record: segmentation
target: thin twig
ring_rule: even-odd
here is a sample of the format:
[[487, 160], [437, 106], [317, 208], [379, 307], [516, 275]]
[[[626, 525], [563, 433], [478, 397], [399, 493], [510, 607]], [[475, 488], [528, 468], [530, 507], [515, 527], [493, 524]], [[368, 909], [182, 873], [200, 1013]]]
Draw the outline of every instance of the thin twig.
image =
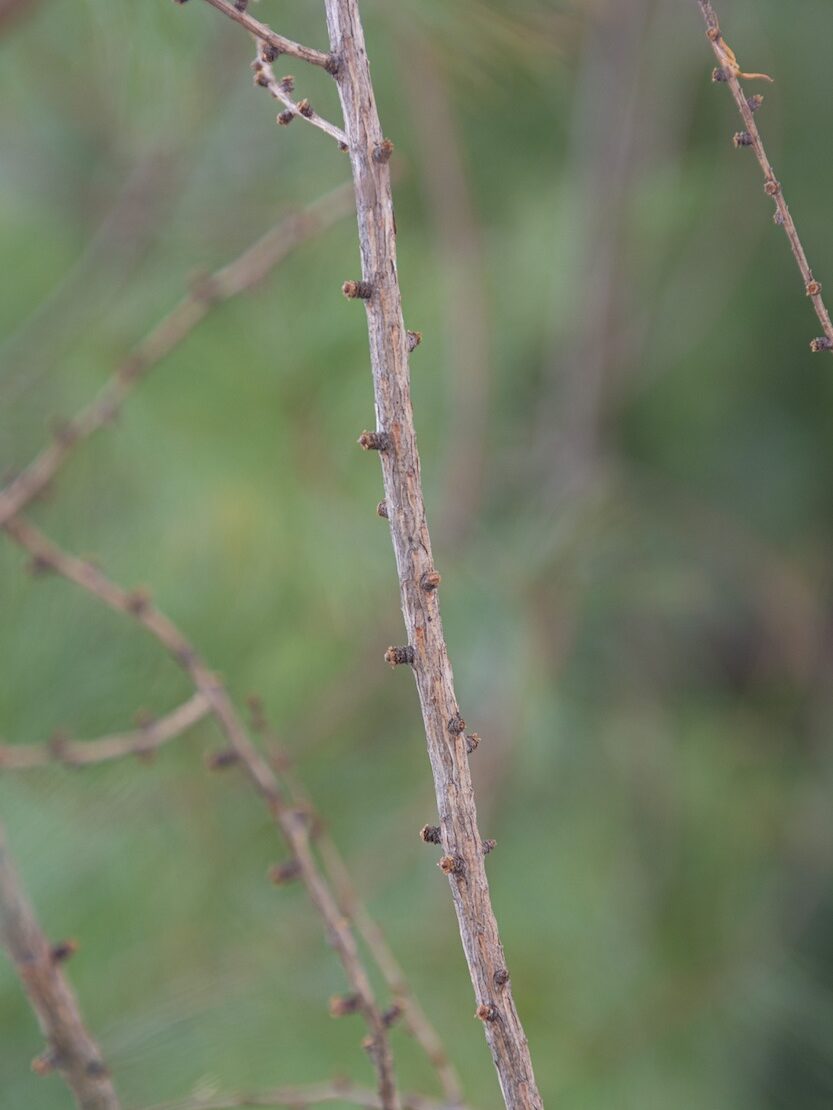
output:
[[[331, 1102], [344, 1102], [374, 1110], [381, 1107], [379, 1096], [371, 1090], [360, 1088], [346, 1080], [337, 1080], [330, 1083], [315, 1084], [303, 1087], [283, 1087], [268, 1091], [257, 1093], [215, 1095], [204, 1097], [197, 1096], [154, 1106], [146, 1110], [236, 1110], [248, 1107], [287, 1107], [293, 1110], [306, 1110], [306, 1108]], [[403, 1110], [453, 1110], [445, 1104], [414, 1094], [403, 1094], [402, 1099]]]
[[436, 588], [439, 582], [431, 551], [409, 387], [408, 336], [403, 318], [396, 264], [396, 236], [388, 162], [391, 146], [384, 139], [377, 112], [357, 0], [325, 0], [331, 50], [339, 62], [336, 78], [341, 99], [356, 192], [363, 280], [346, 284], [345, 293], [362, 299], [366, 306], [378, 425], [377, 435], [361, 437], [364, 445], [378, 447], [382, 464], [387, 516], [390, 522], [410, 651], [408, 660], [416, 678], [435, 785], [443, 851], [440, 866], [448, 875], [465, 953], [477, 1000], [476, 1016], [482, 1020], [507, 1106], [515, 1110], [536, 1110], [543, 1105], [536, 1086], [526, 1037], [515, 1007], [487, 881], [468, 758], [469, 742], [454, 691], [452, 672], [443, 635]]
[[350, 986], [360, 1001], [358, 1007], [371, 1031], [366, 1046], [377, 1073], [383, 1110], [399, 1110], [388, 1033], [351, 930], [328, 883], [322, 875], [312, 852], [308, 816], [285, 801], [274, 772], [252, 741], [220, 677], [212, 673], [175, 624], [159, 611], [145, 592], [129, 592], [109, 579], [98, 566], [64, 551], [23, 518], [17, 516], [5, 524], [6, 533], [31, 555], [42, 572], [52, 571], [80, 587], [112, 609], [128, 616], [155, 638], [185, 671], [198, 693], [205, 698], [230, 747], [231, 761], [239, 763], [263, 799], [285, 838], [292, 854], [294, 871], [303, 880], [314, 905], [325, 923], [328, 937], [340, 959]]
[[278, 121], [284, 125], [294, 118], [299, 118], [316, 127], [336, 140], [342, 150], [347, 150], [347, 140], [345, 132], [316, 113], [307, 100], [294, 101], [290, 94], [295, 85], [292, 77], [285, 77], [280, 80], [276, 79], [271, 62], [271, 47], [258, 40], [257, 56], [253, 64], [255, 83], [268, 89], [272, 96], [285, 106], [286, 112], [278, 116]]
[[713, 75], [714, 80], [728, 85], [744, 123], [745, 131], [734, 136], [738, 146], [752, 146], [765, 179], [764, 188], [766, 193], [773, 198], [776, 207], [775, 222], [783, 227], [803, 280], [806, 293], [810, 298], [824, 333], [824, 337], [811, 341], [812, 351], [833, 350], [833, 323], [822, 296], [822, 286], [815, 278], [792, 216], [785, 200], [781, 186], [766, 152], [754, 115], [760, 101], [748, 98], [740, 83], [742, 77], [771, 79], [763, 74], [746, 74], [742, 72], [733, 51], [722, 36], [717, 15], [709, 0], [697, 0], [706, 24], [706, 33], [718, 62], [718, 66]]
[[215, 306], [255, 287], [296, 247], [317, 232], [331, 226], [352, 209], [352, 190], [346, 185], [337, 188], [303, 209], [285, 218], [230, 264], [198, 281], [179, 303], [131, 352], [89, 405], [74, 417], [57, 426], [52, 442], [0, 492], [0, 526], [20, 512], [47, 487], [75, 447], [114, 419], [127, 396], [138, 382], [188, 336]]
[[87, 766], [131, 756], [147, 758], [165, 744], [179, 737], [211, 712], [210, 704], [202, 693], [198, 692], [184, 703], [168, 714], [156, 720], [152, 720], [131, 732], [104, 737], [90, 741], [75, 741], [58, 737], [42, 744], [0, 745], [0, 772], [26, 770], [57, 763], [72, 767]]
[[61, 968], [62, 953], [46, 939], [16, 873], [0, 825], [0, 941], [10, 957], [48, 1043], [47, 1051], [33, 1062], [33, 1069], [39, 1072], [57, 1071], [71, 1090], [80, 1110], [119, 1110], [120, 1104], [99, 1047], [85, 1027], [76, 998]]
[[235, 6], [225, 0], [205, 0], [211, 5], [245, 28], [256, 37], [267, 43], [280, 53], [289, 55], [332, 72], [335, 67], [333, 56], [305, 46], [276, 33], [267, 25], [255, 19], [246, 10]]

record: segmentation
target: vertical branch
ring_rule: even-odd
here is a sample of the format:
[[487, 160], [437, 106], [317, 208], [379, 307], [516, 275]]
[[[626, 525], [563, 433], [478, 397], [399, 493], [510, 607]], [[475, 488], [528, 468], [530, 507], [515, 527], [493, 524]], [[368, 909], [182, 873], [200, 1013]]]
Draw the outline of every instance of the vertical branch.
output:
[[422, 488], [409, 385], [408, 336], [403, 318], [396, 264], [396, 236], [388, 161], [392, 145], [384, 139], [377, 112], [357, 0], [325, 0], [331, 50], [337, 63], [335, 75], [343, 110], [356, 195], [363, 280], [345, 283], [345, 294], [363, 300], [366, 307], [378, 429], [361, 437], [362, 446], [379, 450], [382, 465], [387, 514], [390, 524], [409, 643], [400, 660], [413, 668], [421, 705], [440, 818], [439, 835], [444, 853], [439, 865], [448, 876], [465, 953], [477, 1000], [476, 1016], [483, 1021], [507, 1108], [530, 1110], [543, 1106], [534, 1078], [528, 1044], [514, 1002], [495, 916], [491, 904], [468, 760], [470, 746], [454, 692], [453, 677], [442, 630], [437, 593], [439, 578], [434, 567]]
[[0, 942], [9, 955], [48, 1043], [48, 1051], [34, 1062], [33, 1069], [44, 1072], [57, 1069], [70, 1089], [80, 1110], [119, 1110], [120, 1104], [99, 1048], [84, 1025], [77, 1000], [60, 966], [62, 960], [70, 951], [69, 947], [52, 946], [44, 935], [18, 879], [0, 825]]
[[733, 50], [723, 37], [715, 10], [709, 0], [697, 0], [706, 24], [706, 32], [719, 66], [713, 71], [713, 81], [728, 85], [744, 124], [745, 131], [736, 133], [734, 139], [736, 147], [752, 147], [764, 176], [764, 190], [775, 202], [775, 222], [784, 228], [794, 257], [804, 282], [805, 292], [810, 299], [825, 335], [811, 341], [810, 348], [815, 352], [833, 350], [833, 324], [822, 296], [822, 285], [815, 278], [779, 181], [767, 154], [754, 114], [761, 104], [762, 96], [746, 97], [739, 78], [772, 80], [766, 74], [743, 73]]

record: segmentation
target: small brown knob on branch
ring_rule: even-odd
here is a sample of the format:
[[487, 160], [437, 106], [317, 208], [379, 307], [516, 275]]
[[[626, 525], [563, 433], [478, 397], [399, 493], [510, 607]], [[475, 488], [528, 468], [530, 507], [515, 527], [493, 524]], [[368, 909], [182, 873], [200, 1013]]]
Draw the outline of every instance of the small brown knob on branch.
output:
[[394, 143], [385, 137], [381, 143], [376, 146], [373, 152], [373, 160], [379, 164], [386, 164], [390, 159], [394, 150]]
[[77, 941], [73, 939], [66, 939], [58, 942], [51, 947], [50, 952], [50, 956], [53, 963], [64, 963], [77, 953], [79, 945]]
[[361, 1004], [361, 1000], [359, 994], [349, 994], [347, 995], [337, 995], [332, 997], [329, 1002], [329, 1013], [334, 1018], [339, 1018], [351, 1015], [356, 1013], [360, 1010]]
[[399, 1019], [403, 1013], [402, 1007], [398, 1003], [394, 1003], [381, 1014], [382, 1024], [387, 1028], [391, 1028]]
[[406, 334], [407, 338], [407, 348], [409, 353], [411, 353], [422, 343], [422, 333], [418, 331], [408, 330]]
[[493, 977], [494, 984], [499, 989], [505, 986], [510, 981], [510, 974], [506, 968], [501, 968], [496, 970]]
[[234, 749], [228, 748], [208, 753], [205, 760], [207, 768], [212, 771], [218, 771], [227, 769], [239, 763], [240, 757], [238, 753]]
[[277, 115], [277, 121], [280, 126], [287, 126], [295, 119], [295, 112], [289, 109], [286, 109]]
[[420, 587], [426, 592], [432, 592], [436, 590], [441, 583], [441, 575], [435, 570], [424, 572], [420, 579]]
[[[31, 1070], [37, 1075], [42, 1077], [51, 1074], [58, 1067], [58, 1059], [54, 1049], [48, 1048], [33, 1059], [31, 1063]], [[177, 2], [184, 2], [184, 0], [177, 0]]]
[[780, 191], [781, 186], [779, 182], [773, 178], [767, 178], [764, 185], [764, 190], [768, 196], [776, 196]]
[[377, 505], [376, 510], [377, 516], [384, 519], [389, 519], [389, 515], [386, 500], [382, 499]]
[[291, 75], [287, 75], [282, 77], [279, 83], [280, 88], [286, 93], [289, 94], [293, 92], [295, 87], [295, 78]]
[[314, 114], [313, 110], [308, 99], [301, 99], [296, 106], [298, 112], [307, 119], [311, 118]]
[[711, 79], [713, 83], [724, 83], [728, 81], [729, 75], [729, 71], [721, 67], [715, 67], [712, 72]]
[[426, 843], [437, 844], [441, 844], [441, 830], [439, 826], [425, 825], [420, 831], [420, 837], [422, 841]]
[[488, 839], [483, 841], [482, 847], [484, 855], [488, 855], [495, 849], [497, 845], [497, 841], [494, 839]]
[[239, 12], [246, 12], [248, 5], [248, 0], [234, 0], [234, 8]]
[[126, 600], [127, 611], [134, 616], [139, 617], [147, 614], [152, 604], [152, 600], [149, 591], [145, 588], [137, 588], [127, 593]]
[[822, 287], [821, 283], [815, 280], [812, 280], [806, 284], [806, 292], [808, 296], [812, 297], [820, 295], [822, 291]]
[[372, 287], [371, 283], [363, 280], [358, 281], [352, 280], [343, 282], [342, 291], [345, 297], [349, 299], [358, 299], [369, 300], [372, 295]]
[[761, 94], [755, 94], [747, 98], [747, 104], [750, 110], [754, 113], [758, 111], [762, 105], [765, 97]]
[[384, 657], [385, 661], [393, 667], [400, 665], [413, 665], [415, 656], [414, 649], [410, 644], [405, 646], [390, 646], [386, 651]]
[[467, 754], [472, 754], [478, 747], [481, 741], [479, 734], [475, 732], [466, 735], [466, 744]]
[[498, 1012], [496, 1007], [491, 1003], [478, 1005], [474, 1016], [485, 1023], [492, 1023], [498, 1020]]
[[749, 147], [753, 145], [753, 137], [748, 131], [738, 131], [733, 136], [733, 143], [736, 148]]
[[452, 856], [448, 855], [443, 856], [438, 862], [438, 867], [447, 875], [462, 876], [465, 872], [465, 863], [463, 859], [460, 855], [456, 854]]
[[357, 441], [363, 450], [370, 451], [368, 450], [384, 451], [388, 449], [390, 445], [390, 436], [385, 432], [377, 432], [364, 430]]
[[293, 858], [281, 864], [274, 865], [270, 868], [268, 873], [270, 881], [277, 886], [284, 885], [298, 878], [301, 874], [301, 866], [298, 860]]
[[464, 732], [466, 726], [464, 720], [458, 712], [448, 721], [448, 730], [453, 735], [458, 735]]
[[826, 336], [824, 336], [813, 339], [810, 343], [810, 348], [812, 352], [816, 353], [833, 350], [833, 340], [832, 340]]

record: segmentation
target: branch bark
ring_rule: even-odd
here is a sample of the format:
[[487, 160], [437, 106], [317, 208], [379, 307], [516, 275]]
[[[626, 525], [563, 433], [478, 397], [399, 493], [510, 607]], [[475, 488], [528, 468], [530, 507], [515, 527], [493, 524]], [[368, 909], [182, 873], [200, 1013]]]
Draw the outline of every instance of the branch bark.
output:
[[734, 53], [722, 35], [717, 15], [709, 0], [697, 0], [706, 25], [706, 34], [719, 64], [713, 75], [714, 81], [728, 85], [744, 124], [745, 131], [735, 136], [736, 146], [752, 146], [764, 176], [764, 191], [775, 200], [775, 222], [783, 227], [804, 283], [806, 293], [810, 298], [824, 333], [823, 337], [812, 340], [810, 346], [812, 351], [833, 350], [833, 323], [822, 296], [822, 285], [816, 280], [775, 172], [767, 154], [754, 114], [760, 102], [748, 97], [741, 86], [740, 77], [766, 77], [760, 74], [745, 74], [741, 71]]
[[425, 509], [409, 385], [408, 338], [403, 316], [396, 264], [396, 236], [389, 169], [371, 79], [357, 0], [324, 0], [356, 192], [362, 271], [360, 295], [366, 305], [369, 337], [386, 504], [398, 573], [403, 609], [435, 785], [444, 858], [439, 862], [448, 875], [463, 945], [477, 1000], [476, 1015], [482, 1020], [506, 1104], [512, 1110], [535, 1110], [543, 1105], [536, 1085], [527, 1040], [514, 1002], [495, 916], [491, 904], [467, 751], [468, 744], [456, 697], [439, 611], [435, 570]]
[[35, 1063], [36, 1070], [57, 1070], [73, 1093], [77, 1106], [84, 1110], [120, 1110], [120, 1103], [99, 1047], [85, 1027], [76, 998], [62, 970], [54, 949], [41, 930], [32, 907], [21, 886], [0, 825], [0, 939], [12, 962], [48, 1043], [48, 1052]]

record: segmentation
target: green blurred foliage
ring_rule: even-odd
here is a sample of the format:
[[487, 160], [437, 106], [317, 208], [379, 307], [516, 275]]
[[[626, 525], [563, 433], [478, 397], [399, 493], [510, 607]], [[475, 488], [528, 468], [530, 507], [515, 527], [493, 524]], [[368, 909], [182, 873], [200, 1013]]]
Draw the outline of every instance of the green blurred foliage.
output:
[[[709, 85], [711, 59], [694, 0], [490, 0], [366, 2], [368, 43], [385, 130], [397, 142], [399, 262], [408, 321], [426, 334], [413, 362], [413, 388], [449, 645], [465, 717], [484, 739], [473, 761], [484, 833], [499, 840], [489, 862], [494, 898], [544, 1097], [565, 1110], [823, 1108], [833, 1105], [833, 900], [831, 896], [833, 379], [827, 357], [808, 353], [816, 323], [750, 153], [731, 149], [737, 122], [726, 89]], [[406, 672], [387, 673], [380, 656], [402, 633], [388, 531], [372, 510], [381, 493], [378, 469], [354, 444], [373, 416], [363, 313], [337, 291], [359, 265], [352, 219], [299, 248], [257, 293], [223, 306], [136, 391], [116, 426], [82, 447], [33, 517], [70, 550], [95, 554], [120, 582], [147, 585], [242, 700], [257, 690], [462, 1073], [473, 1105], [497, 1107], [498, 1091], [473, 1006], [446, 888], [416, 830], [435, 812], [416, 699]], [[0, 235], [5, 277], [0, 305], [0, 468], [21, 467], [46, 439], [50, 420], [80, 407], [195, 274], [227, 261], [276, 220], [345, 179], [348, 164], [329, 140], [299, 123], [278, 132], [271, 101], [250, 85], [246, 36], [205, 5], [152, 0], [44, 0], [0, 39]], [[263, 873], [282, 850], [259, 802], [235, 775], [208, 776], [200, 755], [219, 740], [205, 723], [146, 766], [122, 764], [77, 773], [56, 769], [0, 780], [0, 809], [29, 891], [51, 936], [80, 938], [71, 979], [131, 1107], [207, 1086], [255, 1088], [346, 1073], [369, 1080], [357, 1023], [329, 1019], [326, 1000], [344, 981], [302, 891], [270, 888]], [[177, 668], [141, 633], [62, 581], [28, 578], [20, 551], [0, 544], [1, 733], [10, 741], [39, 741], [62, 727], [83, 738], [125, 728], [139, 706], [162, 713], [188, 694]], [[775, 74], [759, 119], [819, 277], [832, 282], [830, 4], [723, 3], [724, 31], [745, 67]], [[9, 967], [0, 967], [0, 1109], [68, 1107], [61, 1082], [29, 1073], [39, 1034]], [[262, 0], [257, 13], [285, 33], [318, 46], [326, 41], [320, 3]], [[432, 1080], [415, 1046], [399, 1031], [394, 1044], [403, 1085], [430, 1090]], [[293, 65], [300, 93], [332, 119], [338, 106], [328, 77]], [[459, 334], [485, 339], [484, 356], [468, 364]], [[446, 173], [459, 158], [463, 188], [448, 189]]]

